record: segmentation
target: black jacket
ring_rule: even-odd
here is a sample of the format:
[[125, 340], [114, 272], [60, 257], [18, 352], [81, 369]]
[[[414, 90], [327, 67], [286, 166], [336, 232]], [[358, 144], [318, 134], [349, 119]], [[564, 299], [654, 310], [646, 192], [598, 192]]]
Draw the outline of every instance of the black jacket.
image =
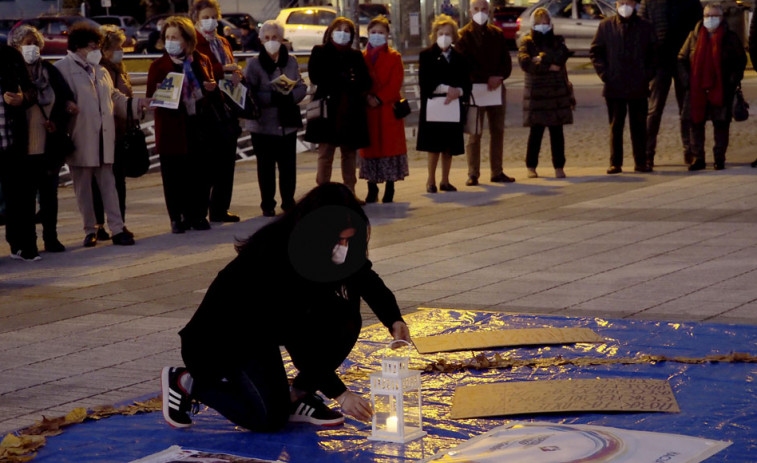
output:
[[24, 95], [24, 102], [19, 106], [4, 104], [6, 125], [12, 134], [13, 142], [9, 150], [16, 154], [25, 154], [28, 146], [28, 128], [26, 116], [26, 110], [37, 102], [37, 92], [32, 82], [23, 57], [19, 51], [12, 47], [0, 43], [0, 91], [4, 92], [16, 92], [21, 91]]
[[67, 106], [68, 102], [75, 102], [75, 96], [59, 70], [51, 63], [47, 61], [42, 61], [42, 65], [49, 75], [50, 83], [55, 95], [55, 100], [52, 110], [47, 116], [54, 124], [57, 130], [64, 130], [68, 127], [71, 116], [67, 110]]
[[601, 21], [590, 48], [590, 56], [596, 72], [604, 83], [603, 95], [607, 98], [628, 99], [647, 98], [649, 91], [647, 86], [656, 73], [655, 49], [656, 39], [653, 26], [633, 13], [630, 18], [623, 18], [619, 15], [612, 16]]
[[653, 25], [657, 39], [658, 61], [658, 66], [674, 66], [676, 57], [688, 35], [694, 28], [697, 23], [703, 19], [703, 9], [699, 0], [642, 0], [639, 10], [639, 16], [647, 20]]

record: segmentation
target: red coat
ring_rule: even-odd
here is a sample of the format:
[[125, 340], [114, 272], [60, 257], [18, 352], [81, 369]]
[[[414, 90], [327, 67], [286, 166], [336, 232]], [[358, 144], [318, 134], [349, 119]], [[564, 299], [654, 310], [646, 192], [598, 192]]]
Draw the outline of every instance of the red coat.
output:
[[370, 73], [373, 83], [370, 93], [381, 99], [382, 104], [375, 108], [368, 107], [366, 111], [370, 138], [370, 145], [360, 150], [361, 157], [368, 159], [397, 156], [407, 153], [404, 125], [404, 120], [395, 118], [393, 111], [393, 104], [401, 99], [400, 91], [404, 80], [404, 67], [401, 55], [396, 51], [385, 46], [379, 53], [374, 65], [366, 50], [363, 52], [365, 61]]
[[[188, 153], [187, 114], [183, 104], [178, 109], [156, 108], [154, 114], [156, 138], [156, 151], [162, 155], [184, 154]], [[149, 68], [146, 89], [146, 96], [151, 98], [157, 87], [165, 78], [169, 72], [182, 72], [181, 67], [176, 65], [165, 52], [164, 55], [153, 62]], [[213, 72], [210, 58], [196, 51], [193, 54], [194, 61], [192, 65], [193, 71], [202, 86], [202, 82], [215, 80], [211, 77]], [[202, 100], [197, 103], [197, 112], [202, 111]], [[208, 93], [203, 88], [204, 100], [208, 98]]]
[[[217, 81], [224, 78], [223, 64], [216, 58], [211, 49], [209, 42], [200, 31], [196, 31], [197, 41], [196, 50], [205, 55], [210, 59], [213, 69], [213, 75]], [[234, 58], [232, 49], [227, 39], [221, 36], [216, 34], [222, 45], [224, 51], [230, 63], [234, 63]]]

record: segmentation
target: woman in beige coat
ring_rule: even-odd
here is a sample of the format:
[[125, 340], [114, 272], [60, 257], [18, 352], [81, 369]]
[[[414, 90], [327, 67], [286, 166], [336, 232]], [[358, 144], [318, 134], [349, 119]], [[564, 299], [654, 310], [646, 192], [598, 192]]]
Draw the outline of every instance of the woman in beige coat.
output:
[[[79, 112], [72, 119], [70, 131], [76, 150], [66, 160], [71, 172], [77, 202], [82, 218], [86, 235], [83, 245], [88, 248], [96, 245], [96, 221], [92, 195], [92, 178], [96, 180], [100, 190], [113, 243], [117, 245], [134, 245], [133, 235], [125, 228], [119, 204], [112, 167], [114, 162], [115, 132], [114, 112], [125, 119], [128, 98], [116, 89], [107, 70], [99, 64], [101, 57], [100, 44], [103, 37], [98, 29], [87, 25], [76, 25], [69, 33], [67, 56], [55, 64], [74, 93]], [[133, 100], [135, 112], [139, 102]]]

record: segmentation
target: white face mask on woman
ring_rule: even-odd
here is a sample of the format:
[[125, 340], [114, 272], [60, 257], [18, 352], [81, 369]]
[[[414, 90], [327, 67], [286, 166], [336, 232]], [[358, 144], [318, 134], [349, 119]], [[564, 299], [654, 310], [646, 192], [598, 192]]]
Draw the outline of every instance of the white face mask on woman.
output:
[[332, 33], [332, 38], [333, 42], [339, 45], [345, 45], [349, 43], [351, 35], [349, 31], [334, 30]]
[[200, 29], [206, 33], [210, 33], [216, 31], [218, 24], [217, 19], [213, 18], [209, 18], [205, 19], [200, 19]]
[[443, 50], [445, 50], [451, 45], [452, 41], [452, 37], [448, 35], [439, 35], [437, 38], [437, 45]]
[[178, 56], [183, 53], [183, 49], [180, 42], [175, 40], [166, 40], [164, 46], [167, 53], [171, 56]]
[[266, 51], [269, 55], [273, 55], [279, 52], [281, 47], [281, 43], [278, 41], [274, 40], [270, 40], [266, 42], [263, 45]]
[[338, 243], [337, 243], [332, 250], [332, 262], [337, 265], [343, 264], [346, 260], [347, 255], [349, 247]]
[[116, 50], [118, 51], [114, 51], [112, 57], [110, 61], [116, 64], [118, 64], [122, 62], [124, 54], [123, 50]]
[[99, 49], [97, 50], [89, 51], [86, 56], [86, 60], [89, 64], [94, 66], [99, 64], [102, 58], [102, 53]]
[[634, 7], [626, 4], [625, 4], [618, 6], [617, 10], [620, 15], [625, 18], [629, 18], [633, 13], [635, 11]]
[[21, 51], [25, 61], [28, 64], [34, 64], [39, 60], [40, 56], [40, 48], [36, 45], [21, 45]]
[[387, 37], [385, 34], [379, 33], [371, 33], [369, 36], [369, 43], [374, 47], [379, 47], [385, 45], [387, 42]]

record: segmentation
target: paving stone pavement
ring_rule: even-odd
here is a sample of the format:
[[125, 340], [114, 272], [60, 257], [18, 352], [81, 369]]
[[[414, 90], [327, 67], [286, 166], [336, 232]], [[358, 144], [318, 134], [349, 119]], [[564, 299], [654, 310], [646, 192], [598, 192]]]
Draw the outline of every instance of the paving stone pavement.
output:
[[[455, 158], [451, 177], [460, 192], [425, 194], [425, 156], [411, 155], [411, 176], [397, 184], [396, 203], [366, 206], [373, 226], [370, 257], [389, 287], [393, 289], [405, 314], [423, 307], [474, 309], [571, 316], [757, 324], [757, 170], [748, 166], [757, 151], [748, 145], [729, 152], [728, 169], [690, 174], [679, 164], [660, 165], [653, 174], [604, 175], [605, 165], [569, 165], [567, 179], [544, 178], [528, 179], [521, 160], [507, 159], [505, 171], [519, 179], [513, 184], [492, 184], [485, 180], [477, 187], [464, 187], [464, 160]], [[41, 418], [62, 415], [74, 408], [116, 403], [159, 391], [159, 368], [180, 362], [178, 330], [187, 322], [217, 271], [234, 257], [233, 240], [247, 236], [271, 219], [261, 217], [254, 161], [238, 164], [233, 209], [245, 219], [239, 224], [215, 224], [210, 231], [171, 235], [164, 207], [160, 177], [156, 172], [128, 182], [127, 223], [138, 241], [132, 248], [100, 243], [94, 248], [81, 248], [83, 235], [71, 188], [60, 189], [60, 236], [68, 251], [61, 254], [42, 253], [43, 260], [31, 263], [10, 260], [5, 242], [0, 248], [0, 349], [0, 433], [22, 428]], [[314, 186], [315, 154], [302, 153], [298, 162], [298, 195]], [[365, 324], [377, 322], [364, 307]], [[359, 182], [358, 196], [366, 195], [365, 183]]]

